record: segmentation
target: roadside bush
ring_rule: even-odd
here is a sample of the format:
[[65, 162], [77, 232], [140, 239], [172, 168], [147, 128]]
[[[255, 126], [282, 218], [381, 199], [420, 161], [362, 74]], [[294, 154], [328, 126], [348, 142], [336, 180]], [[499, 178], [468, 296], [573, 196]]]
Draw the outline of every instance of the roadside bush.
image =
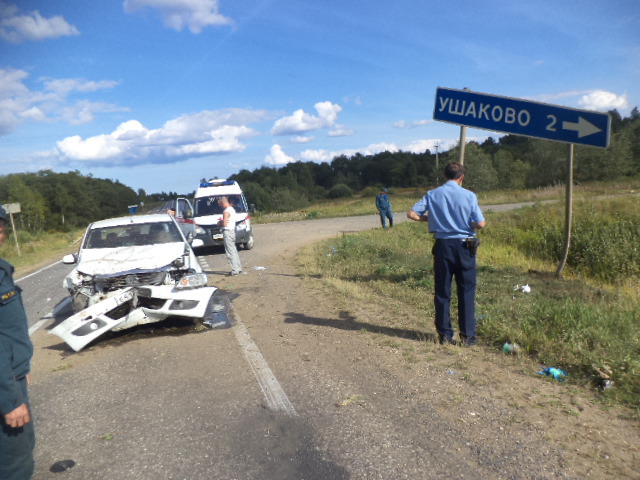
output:
[[336, 184], [329, 192], [329, 197], [333, 199], [341, 198], [345, 198], [353, 196], [354, 192], [350, 187], [344, 184]]
[[[640, 236], [640, 200], [636, 196], [627, 198], [582, 202], [576, 204], [572, 217], [572, 233], [567, 265], [576, 272], [597, 280], [615, 283], [623, 283], [633, 279], [640, 279], [640, 246], [637, 241]], [[551, 262], [559, 262], [564, 248], [565, 224], [563, 208], [561, 205], [537, 206], [503, 214], [499, 225], [493, 225], [482, 235], [489, 241], [499, 241], [519, 250], [528, 256]]]

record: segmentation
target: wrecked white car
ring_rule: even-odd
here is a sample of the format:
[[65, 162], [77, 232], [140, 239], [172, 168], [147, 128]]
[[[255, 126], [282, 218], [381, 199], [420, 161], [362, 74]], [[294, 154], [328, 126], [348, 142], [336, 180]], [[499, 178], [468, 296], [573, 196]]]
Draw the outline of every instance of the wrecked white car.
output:
[[207, 287], [207, 278], [191, 248], [172, 216], [165, 214], [122, 217], [100, 221], [90, 225], [85, 234], [78, 254], [64, 256], [63, 263], [77, 265], [64, 280], [64, 286], [69, 291], [75, 313], [50, 331], [78, 351], [104, 333], [129, 328], [137, 325], [161, 321], [173, 316], [203, 319], [211, 312], [215, 287]]

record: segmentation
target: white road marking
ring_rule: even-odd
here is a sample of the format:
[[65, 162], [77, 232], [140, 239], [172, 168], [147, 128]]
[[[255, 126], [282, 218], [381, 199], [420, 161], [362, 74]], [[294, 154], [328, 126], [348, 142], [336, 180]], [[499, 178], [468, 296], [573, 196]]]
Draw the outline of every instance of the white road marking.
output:
[[[268, 404], [269, 409], [276, 411], [282, 411], [291, 416], [297, 416], [295, 409], [262, 355], [251, 338], [248, 331], [236, 311], [234, 309], [234, 316], [236, 323], [234, 329], [236, 337], [255, 376]], [[232, 304], [229, 308], [233, 309]]]
[[29, 328], [29, 335], [30, 337], [47, 322], [49, 321], [49, 315], [46, 316], [48, 317], [45, 317], [39, 321], [37, 322]]
[[56, 315], [60, 310], [64, 309], [71, 300], [71, 297], [67, 297], [59, 304], [57, 306], [54, 310], [44, 316], [37, 322], [29, 328], [29, 335], [30, 337], [38, 330], [44, 325], [52, 319], [54, 319]]
[[[233, 328], [239, 344], [251, 368], [264, 395], [270, 410], [277, 411], [282, 411], [291, 416], [297, 416], [297, 413], [280, 384], [256, 345], [250, 336], [248, 331], [239, 315], [230, 302], [228, 302], [228, 309], [233, 311], [233, 316], [236, 322]], [[204, 270], [211, 270], [210, 266], [204, 257], [200, 257], [199, 262]]]
[[16, 280], [15, 279], [15, 283], [17, 283], [23, 280], [42, 272], [43, 271], [56, 265], [62, 263], [61, 259], [60, 261], [54, 263], [40, 269]]

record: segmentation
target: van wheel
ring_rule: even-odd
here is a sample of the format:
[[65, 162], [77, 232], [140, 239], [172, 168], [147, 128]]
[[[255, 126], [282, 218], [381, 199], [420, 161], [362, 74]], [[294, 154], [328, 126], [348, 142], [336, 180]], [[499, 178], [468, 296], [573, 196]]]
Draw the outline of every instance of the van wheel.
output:
[[249, 239], [246, 243], [243, 244], [244, 249], [249, 250], [250, 250], [253, 248], [254, 244], [254, 239], [252, 235], [251, 236], [250, 234]]

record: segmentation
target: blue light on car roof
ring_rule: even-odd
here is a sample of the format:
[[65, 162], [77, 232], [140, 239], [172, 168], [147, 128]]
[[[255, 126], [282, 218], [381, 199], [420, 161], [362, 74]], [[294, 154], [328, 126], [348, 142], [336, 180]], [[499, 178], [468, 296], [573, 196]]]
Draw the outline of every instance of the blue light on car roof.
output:
[[226, 180], [222, 181], [216, 180], [210, 180], [209, 182], [205, 182], [200, 184], [200, 187], [225, 186], [234, 185], [235, 181]]

